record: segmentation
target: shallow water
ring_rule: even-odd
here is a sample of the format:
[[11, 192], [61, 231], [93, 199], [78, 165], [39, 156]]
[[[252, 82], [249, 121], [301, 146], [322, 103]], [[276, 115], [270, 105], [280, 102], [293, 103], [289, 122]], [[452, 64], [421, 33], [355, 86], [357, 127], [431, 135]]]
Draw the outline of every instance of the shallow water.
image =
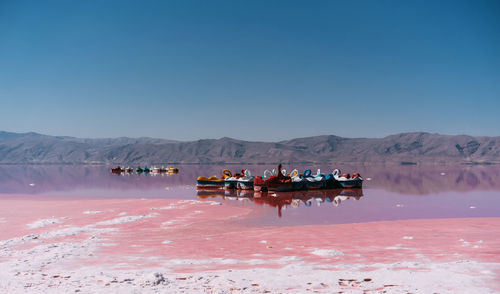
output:
[[[234, 172], [246, 166], [189, 165], [179, 166], [180, 172], [174, 175], [130, 174], [115, 175], [110, 173], [109, 167], [103, 166], [0, 166], [0, 193], [2, 198], [25, 197], [43, 200], [57, 198], [63, 199], [128, 198], [172, 198], [217, 200], [227, 205], [251, 207], [253, 211], [251, 218], [243, 220], [247, 224], [280, 225], [307, 225], [367, 222], [389, 220], [478, 217], [500, 217], [500, 166], [412, 166], [390, 165], [340, 166], [343, 172], [359, 172], [365, 179], [363, 189], [326, 190], [322, 191], [278, 193], [262, 193], [216, 190], [197, 191], [195, 187], [195, 178], [200, 175], [208, 176], [219, 175], [223, 168], [228, 167]], [[247, 167], [256, 175], [275, 166], [252, 165]], [[318, 167], [324, 172], [332, 172], [332, 167], [312, 166], [313, 174]], [[305, 166], [298, 166], [298, 170], [303, 170]]]

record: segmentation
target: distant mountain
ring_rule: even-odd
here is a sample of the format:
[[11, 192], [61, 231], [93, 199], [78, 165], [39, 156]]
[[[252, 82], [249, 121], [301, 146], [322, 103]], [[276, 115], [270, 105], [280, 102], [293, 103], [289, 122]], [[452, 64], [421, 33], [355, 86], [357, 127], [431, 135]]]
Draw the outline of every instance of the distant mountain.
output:
[[186, 142], [149, 138], [130, 138], [88, 139], [60, 136], [50, 136], [34, 133], [13, 133], [0, 131], [0, 164], [135, 164], [200, 163], [241, 163], [264, 164], [281, 162], [286, 163], [335, 163], [342, 162], [365, 163], [398, 163], [406, 164], [429, 163], [500, 163], [500, 137], [475, 137], [463, 135], [453, 136], [425, 133], [403, 133], [380, 138], [345, 138], [331, 135], [310, 137], [277, 142], [257, 142], [245, 141], [228, 138], [199, 140]]

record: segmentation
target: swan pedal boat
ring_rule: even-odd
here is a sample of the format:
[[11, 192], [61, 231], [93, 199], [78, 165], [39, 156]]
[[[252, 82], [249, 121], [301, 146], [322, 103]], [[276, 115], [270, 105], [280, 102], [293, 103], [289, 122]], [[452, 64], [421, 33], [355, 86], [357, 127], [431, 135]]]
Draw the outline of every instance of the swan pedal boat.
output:
[[111, 173], [117, 174], [124, 173], [132, 173], [133, 171], [133, 169], [129, 167], [125, 168], [121, 168], [121, 166], [116, 166], [118, 167], [111, 168]]
[[208, 177], [200, 176], [197, 179], [197, 188], [223, 188], [225, 185], [225, 179], [228, 177], [232, 176], [231, 172], [229, 170], [225, 169], [222, 173], [222, 178], [218, 178], [215, 176]]
[[325, 185], [326, 179], [325, 175], [321, 173], [320, 169], [317, 170], [317, 174], [316, 175], [312, 175], [312, 173], [310, 169], [306, 169], [303, 174], [302, 177], [304, 183], [306, 188], [311, 190], [316, 189], [321, 189], [325, 188]]
[[282, 172], [282, 166], [283, 165], [279, 164], [277, 173], [276, 171], [272, 172], [268, 170], [264, 172], [263, 176], [259, 176], [255, 177], [254, 182], [254, 191], [261, 192], [270, 191], [282, 192], [287, 191], [294, 191], [294, 184], [290, 176], [286, 175], [286, 171]]
[[126, 171], [119, 166], [118, 166], [110, 169], [111, 173], [118, 174], [119, 174]]
[[254, 179], [255, 177], [251, 175], [251, 172], [247, 169], [243, 169], [240, 174], [236, 174], [225, 178], [225, 188], [228, 189], [232, 189], [253, 190], [254, 188]]
[[152, 173], [178, 173], [178, 168], [174, 168], [171, 166], [170, 166], [167, 168], [166, 168], [162, 166], [161, 168], [155, 167], [154, 166], [151, 170]]
[[362, 188], [363, 179], [360, 174], [356, 173], [355, 173], [351, 176], [348, 174], [341, 174], [340, 170], [336, 168], [333, 172], [333, 176], [334, 178], [342, 188]]
[[251, 175], [251, 172], [247, 169], [246, 169], [243, 174], [243, 176], [239, 178], [237, 184], [237, 188], [243, 190], [253, 190], [254, 188], [254, 181], [255, 177]]
[[245, 170], [241, 170], [241, 173], [237, 173], [233, 175], [229, 172], [228, 176], [224, 179], [224, 187], [227, 189], [237, 189], [238, 185], [238, 181], [243, 175]]

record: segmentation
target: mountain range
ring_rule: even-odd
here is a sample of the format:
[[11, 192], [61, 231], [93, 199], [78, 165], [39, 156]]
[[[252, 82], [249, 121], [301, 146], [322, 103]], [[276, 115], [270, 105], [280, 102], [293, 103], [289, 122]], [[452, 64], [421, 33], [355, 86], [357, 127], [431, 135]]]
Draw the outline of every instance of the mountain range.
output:
[[292, 163], [390, 163], [407, 164], [436, 163], [440, 164], [453, 163], [494, 164], [500, 163], [500, 137], [476, 137], [464, 135], [453, 136], [418, 132], [396, 134], [381, 138], [347, 138], [331, 135], [308, 137], [276, 142], [260, 142], [239, 140], [225, 137], [218, 139], [205, 139], [193, 141], [178, 141], [143, 137], [139, 138], [122, 137], [118, 138], [92, 139], [45, 135], [32, 132], [26, 133], [16, 133], [0, 131], [0, 164], [107, 164], [136, 165], [169, 164], [229, 164], [236, 163], [255, 164]]

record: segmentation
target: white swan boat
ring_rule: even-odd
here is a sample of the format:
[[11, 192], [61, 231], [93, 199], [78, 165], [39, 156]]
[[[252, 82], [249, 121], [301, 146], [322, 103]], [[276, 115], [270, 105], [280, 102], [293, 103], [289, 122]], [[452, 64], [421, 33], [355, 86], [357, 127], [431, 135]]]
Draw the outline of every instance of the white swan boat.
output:
[[336, 181], [344, 188], [362, 188], [363, 179], [360, 174], [356, 173], [355, 173], [351, 176], [348, 174], [341, 174], [341, 172], [338, 168], [333, 171], [333, 176]]
[[247, 169], [245, 169], [244, 174], [244, 176], [239, 178], [237, 182], [237, 188], [244, 190], [253, 190], [254, 188], [254, 181], [255, 177], [251, 175], [251, 172]]

